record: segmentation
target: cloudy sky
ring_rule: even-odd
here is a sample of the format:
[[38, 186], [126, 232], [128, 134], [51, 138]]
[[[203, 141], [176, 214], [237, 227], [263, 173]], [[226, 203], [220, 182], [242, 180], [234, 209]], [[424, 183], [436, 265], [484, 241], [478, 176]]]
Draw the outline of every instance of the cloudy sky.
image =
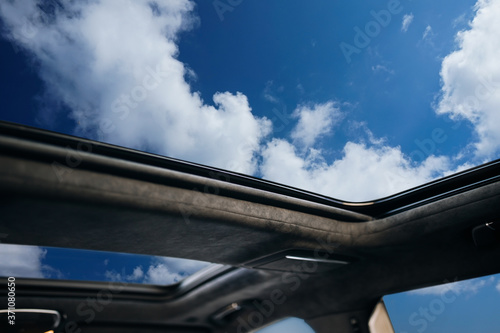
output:
[[161, 285], [173, 284], [182, 280], [209, 265], [209, 263], [184, 259], [139, 255], [120, 253], [44, 247], [6, 244], [0, 244], [0, 276], [6, 277], [11, 276], [19, 278], [36, 278], [91, 281], [107, 281]]
[[500, 69], [497, 59], [500, 48], [499, 30], [500, 0], [397, 1], [327, 2], [311, 4], [305, 1], [268, 1], [264, 4], [252, 1], [101, 1], [93, 0], [76, 2], [16, 0], [0, 3], [2, 71], [0, 97], [3, 103], [0, 119], [17, 122], [236, 171], [310, 190], [344, 200], [359, 201], [377, 199], [497, 158], [500, 154]]

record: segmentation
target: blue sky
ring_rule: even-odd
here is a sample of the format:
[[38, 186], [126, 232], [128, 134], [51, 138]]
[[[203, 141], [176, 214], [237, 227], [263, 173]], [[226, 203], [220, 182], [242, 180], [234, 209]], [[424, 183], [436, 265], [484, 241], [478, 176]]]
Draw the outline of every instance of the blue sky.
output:
[[500, 324], [500, 320], [497, 314], [498, 304], [500, 297], [500, 274], [491, 276], [451, 283], [418, 290], [385, 296], [384, 301], [396, 333], [451, 332], [461, 333], [472, 332], [497, 332]]
[[351, 201], [373, 200], [497, 158], [500, 151], [500, 68], [496, 60], [500, 45], [497, 35], [499, 24], [495, 18], [500, 6], [498, 0], [420, 1], [403, 0], [346, 2], [269, 1], [264, 4], [253, 1], [159, 1], [111, 2], [89, 1], [63, 5], [50, 0], [37, 7], [33, 1], [22, 0], [1, 4], [2, 42], [1, 119], [99, 140], [245, 173]]
[[[25, 278], [53, 279], [108, 282], [118, 283], [110, 286], [111, 290], [119, 289], [122, 283], [133, 283], [159, 285], [168, 285], [176, 283], [207, 267], [211, 263], [176, 258], [151, 256], [121, 253], [62, 248], [31, 246], [7, 244], [0, 244], [0, 276], [6, 277]], [[292, 333], [311, 333], [314, 331], [300, 318], [286, 318], [258, 331], [262, 333], [280, 332], [285, 331]]]
[[209, 265], [209, 263], [184, 259], [109, 252], [62, 248], [30, 246], [6, 244], [0, 244], [0, 276], [13, 276], [19, 278], [37, 278], [71, 280], [92, 281], [102, 281], [151, 284], [158, 285], [166, 285], [178, 282]]

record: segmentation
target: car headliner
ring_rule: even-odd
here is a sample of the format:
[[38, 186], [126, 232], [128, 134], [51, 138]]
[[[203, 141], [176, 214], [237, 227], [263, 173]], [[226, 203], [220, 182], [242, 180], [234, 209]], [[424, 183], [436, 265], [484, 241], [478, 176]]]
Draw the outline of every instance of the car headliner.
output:
[[[100, 311], [88, 326], [77, 309], [81, 301], [105, 288], [107, 284], [18, 279], [17, 307], [53, 309], [60, 311], [84, 328], [84, 332], [109, 332], [101, 327], [141, 327], [140, 332], [147, 332], [145, 327], [184, 331], [210, 330], [214, 332], [236, 331], [241, 322], [236, 316], [220, 324], [212, 320], [215, 312], [233, 302], [269, 301], [277, 289], [282, 295], [282, 304], [275, 303], [261, 325], [289, 316], [304, 318], [319, 333], [334, 325], [339, 332], [352, 332], [351, 318], [356, 317], [362, 324], [359, 332], [367, 332], [366, 322], [376, 303], [386, 294], [500, 272], [500, 249], [482, 250], [474, 246], [471, 231], [476, 226], [499, 219], [500, 187], [500, 165], [499, 161], [372, 203], [347, 203], [240, 175], [77, 138], [7, 123], [0, 123], [0, 186], [2, 198], [2, 217], [0, 233], [8, 235], [4, 243], [89, 249], [186, 258], [228, 265], [187, 289], [181, 287], [128, 286]], [[308, 270], [306, 265], [271, 267], [257, 266], [298, 250], [310, 254], [326, 253], [336, 258], [346, 258], [348, 264], [329, 270]], [[255, 311], [255, 305], [250, 305], [238, 314], [240, 319]], [[83, 144], [87, 148], [78, 150], [78, 160], [74, 154]], [[65, 166], [62, 173], [54, 167]]]

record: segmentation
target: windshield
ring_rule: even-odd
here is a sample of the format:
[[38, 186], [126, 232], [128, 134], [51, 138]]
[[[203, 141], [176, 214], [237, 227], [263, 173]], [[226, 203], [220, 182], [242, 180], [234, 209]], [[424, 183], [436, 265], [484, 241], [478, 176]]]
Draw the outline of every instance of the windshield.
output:
[[134, 1], [1, 1], [1, 119], [111, 143], [251, 175], [349, 201], [375, 200], [498, 158], [500, 150], [500, 67], [499, 60], [500, 0], [397, 1], [325, 2], [287, 1]]

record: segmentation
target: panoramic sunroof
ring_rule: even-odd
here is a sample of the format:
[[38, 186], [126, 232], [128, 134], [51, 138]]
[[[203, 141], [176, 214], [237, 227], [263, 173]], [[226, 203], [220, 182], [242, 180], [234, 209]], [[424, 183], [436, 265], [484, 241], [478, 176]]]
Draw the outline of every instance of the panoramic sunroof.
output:
[[[102, 1], [48, 1], [0, 1], [0, 73], [0, 119], [78, 136], [246, 174], [348, 201], [366, 201], [385, 197], [500, 157], [500, 70], [497, 57], [500, 52], [500, 0], [386, 1], [333, 1], [325, 2], [295, 1], [204, 1], [200, 0], [108, 2]], [[77, 150], [75, 160], [63, 165], [73, 169], [79, 158]]]
[[88, 281], [118, 282], [157, 285], [171, 285], [177, 283], [210, 265], [211, 263], [177, 258], [140, 255], [123, 253], [83, 250], [62, 248], [31, 246], [4, 244], [0, 244], [0, 277], [29, 278]]

